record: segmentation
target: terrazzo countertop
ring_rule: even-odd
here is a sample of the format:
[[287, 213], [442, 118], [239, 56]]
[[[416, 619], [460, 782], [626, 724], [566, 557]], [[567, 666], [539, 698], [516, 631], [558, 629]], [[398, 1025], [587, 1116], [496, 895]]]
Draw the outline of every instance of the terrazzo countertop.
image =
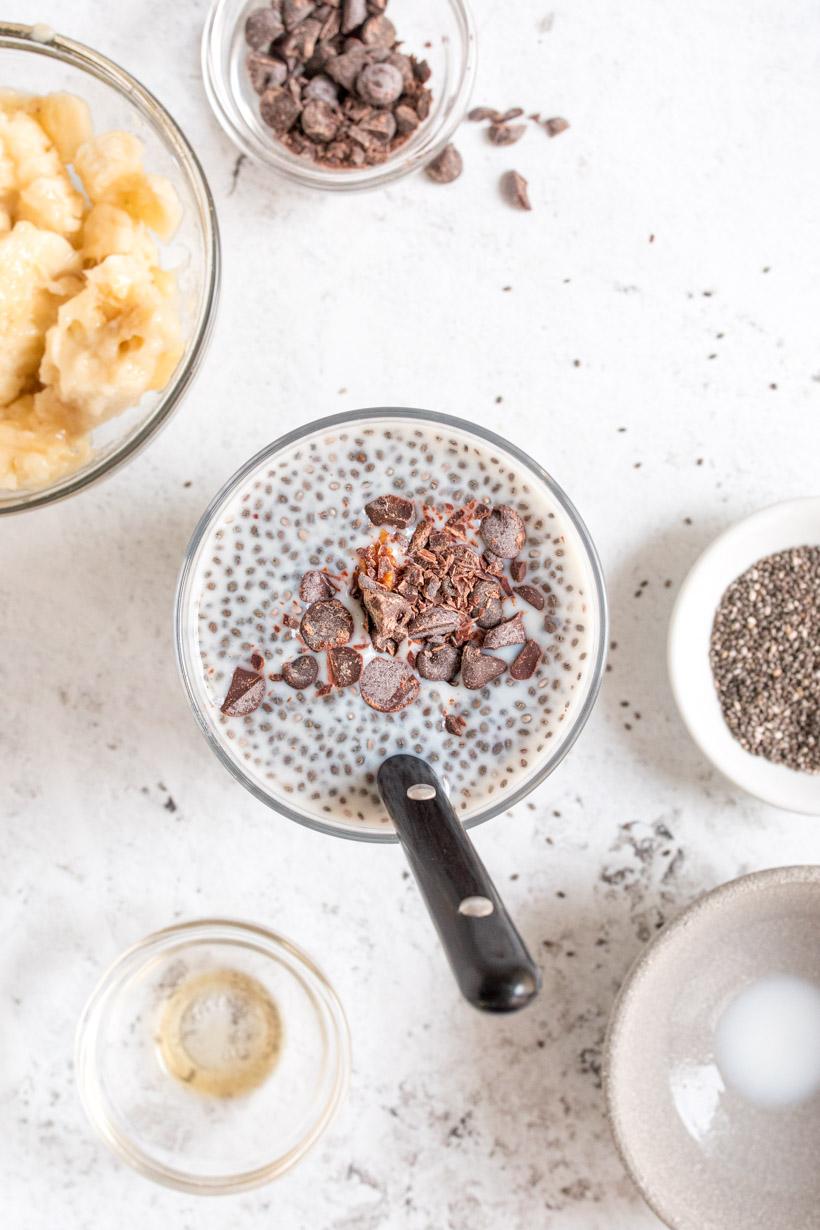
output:
[[[514, 150], [493, 149], [475, 124], [459, 132], [466, 172], [449, 188], [417, 176], [370, 195], [328, 198], [289, 187], [238, 157], [207, 109], [197, 60], [205, 1], [14, 0], [9, 18], [45, 21], [121, 61], [163, 99], [195, 144], [216, 195], [226, 256], [221, 315], [201, 376], [171, 426], [127, 469], [75, 500], [0, 525], [2, 837], [2, 1017], [0, 1209], [8, 1230], [155, 1230], [277, 1225], [293, 1230], [496, 1230], [641, 1230], [658, 1225], [624, 1175], [607, 1133], [600, 1084], [601, 1043], [613, 996], [629, 964], [660, 925], [701, 891], [751, 868], [820, 861], [820, 824], [754, 803], [715, 774], [685, 735], [664, 674], [664, 631], [678, 584], [707, 541], [741, 515], [780, 498], [817, 492], [820, 284], [820, 11], [812, 0], [518, 2], [474, 0], [482, 47], [476, 101], [567, 116], [572, 128], [553, 141], [534, 128]], [[461, 1002], [399, 851], [325, 838], [280, 819], [231, 782], [196, 730], [175, 672], [169, 628], [175, 578], [193, 525], [218, 485], [246, 458], [281, 432], [327, 412], [378, 404], [430, 407], [483, 422], [530, 450], [572, 495], [597, 541], [608, 576], [613, 615], [611, 666], [595, 715], [568, 760], [526, 803], [475, 832], [476, 843], [544, 971], [544, 991], [532, 1009], [510, 1019], [484, 1019]], [[211, 1202], [157, 1188], [120, 1165], [92, 1135], [75, 1096], [71, 1060], [74, 1024], [99, 973], [128, 944], [171, 921], [209, 915], [255, 918], [314, 952], [341, 994], [353, 1029], [354, 1071], [350, 1096], [332, 1129], [299, 1168], [271, 1187]], [[528, 176], [534, 209], [527, 215], [502, 202], [496, 181], [511, 166]]]

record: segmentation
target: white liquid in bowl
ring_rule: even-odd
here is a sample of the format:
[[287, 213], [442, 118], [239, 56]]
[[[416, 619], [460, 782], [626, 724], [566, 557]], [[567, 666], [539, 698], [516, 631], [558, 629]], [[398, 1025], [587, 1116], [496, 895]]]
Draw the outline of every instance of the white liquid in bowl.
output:
[[794, 975], [768, 975], [750, 984], [737, 994], [724, 1011], [717, 1025], [714, 1043], [715, 1059], [727, 1085], [751, 1103], [768, 1108], [786, 1107], [805, 1101], [820, 1090], [820, 987]]

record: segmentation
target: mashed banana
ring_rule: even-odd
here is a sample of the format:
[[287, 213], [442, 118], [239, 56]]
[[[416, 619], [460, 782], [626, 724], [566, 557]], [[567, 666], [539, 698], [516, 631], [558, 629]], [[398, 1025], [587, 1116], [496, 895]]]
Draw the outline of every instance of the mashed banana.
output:
[[91, 453], [89, 434], [95, 426], [137, 404], [145, 393], [165, 387], [184, 351], [175, 278], [161, 267], [154, 237], [170, 239], [179, 223], [182, 210], [172, 185], [163, 177], [143, 171], [143, 144], [129, 132], [110, 132], [94, 137], [88, 107], [82, 99], [63, 93], [37, 98], [0, 90], [0, 489], [45, 486], [87, 462]]

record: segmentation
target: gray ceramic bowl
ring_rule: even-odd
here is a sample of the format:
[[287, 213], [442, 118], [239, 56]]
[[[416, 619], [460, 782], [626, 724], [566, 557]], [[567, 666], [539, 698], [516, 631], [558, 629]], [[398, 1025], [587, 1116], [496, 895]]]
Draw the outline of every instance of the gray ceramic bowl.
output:
[[638, 960], [623, 985], [611, 1018], [605, 1053], [605, 1084], [612, 1131], [623, 1161], [649, 1205], [672, 1230], [817, 1230], [820, 1224], [820, 1092], [789, 1106], [765, 1107], [740, 1096], [723, 1077], [715, 1059], [715, 1030], [728, 1004], [747, 986], [768, 975], [792, 975], [820, 986], [820, 867], [790, 867], [764, 871], [730, 882], [703, 896], [658, 936]]

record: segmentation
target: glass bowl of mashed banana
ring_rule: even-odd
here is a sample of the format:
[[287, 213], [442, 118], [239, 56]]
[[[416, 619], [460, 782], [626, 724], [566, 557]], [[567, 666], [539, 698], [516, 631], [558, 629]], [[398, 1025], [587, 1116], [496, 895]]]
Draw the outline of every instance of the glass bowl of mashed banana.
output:
[[157, 100], [128, 73], [96, 52], [42, 27], [0, 23], [0, 514], [41, 506], [78, 492], [131, 458], [165, 423], [190, 384], [202, 358], [214, 318], [219, 282], [219, 239], [213, 201], [200, 164], [182, 132]]

